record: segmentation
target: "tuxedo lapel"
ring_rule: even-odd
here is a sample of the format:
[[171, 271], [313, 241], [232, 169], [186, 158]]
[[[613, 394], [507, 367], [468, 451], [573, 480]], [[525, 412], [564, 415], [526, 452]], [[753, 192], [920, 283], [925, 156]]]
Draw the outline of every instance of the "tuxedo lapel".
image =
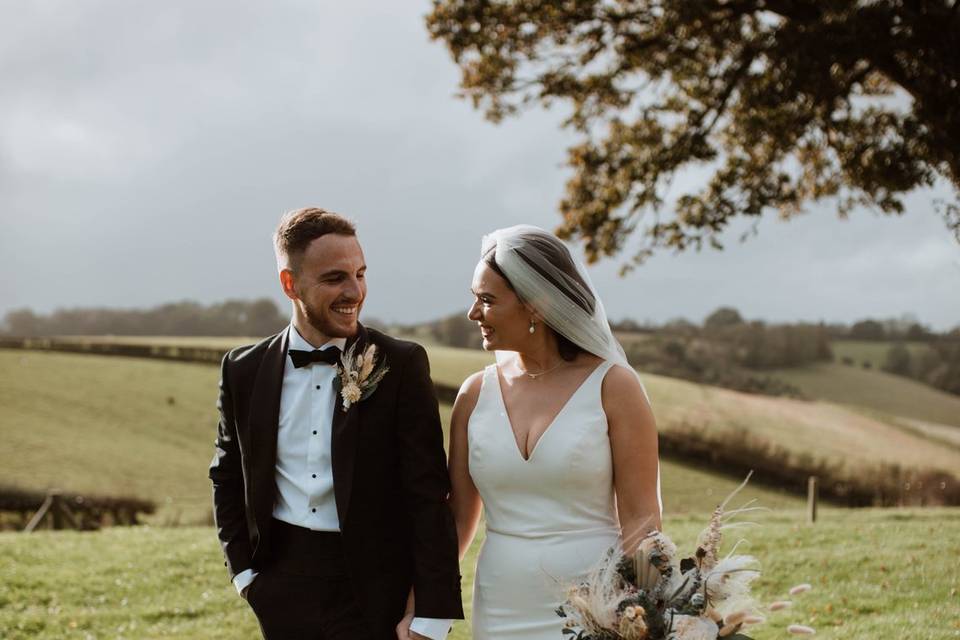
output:
[[[333, 474], [335, 499], [341, 531], [345, 524], [353, 482], [359, 425], [359, 402], [353, 403], [344, 411], [341, 395], [336, 396], [332, 425], [331, 460]], [[365, 328], [358, 324], [358, 333], [345, 344], [345, 351], [349, 350], [352, 344], [356, 344], [354, 355], [362, 353], [368, 343], [368, 335]]]
[[268, 346], [254, 380], [249, 408], [250, 450], [252, 461], [249, 470], [251, 477], [249, 488], [252, 498], [254, 513], [258, 526], [262, 527], [270, 518], [275, 497], [275, 475], [280, 403], [285, 363], [289, 341], [289, 327], [274, 337]]

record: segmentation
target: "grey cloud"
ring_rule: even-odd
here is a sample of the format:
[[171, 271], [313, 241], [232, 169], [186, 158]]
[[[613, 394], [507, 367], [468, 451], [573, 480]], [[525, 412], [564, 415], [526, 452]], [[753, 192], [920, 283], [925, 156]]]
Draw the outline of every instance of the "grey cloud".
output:
[[[64, 2], [0, 3], [0, 271], [0, 312], [25, 305], [45, 312], [59, 306], [141, 306], [187, 298], [205, 301], [269, 295], [280, 301], [268, 237], [281, 211], [311, 203], [356, 217], [371, 271], [371, 293], [365, 312], [391, 321], [425, 320], [463, 308], [482, 234], [520, 221], [553, 228], [565, 177], [564, 150], [573, 138], [556, 127], [563, 114], [534, 112], [495, 127], [467, 104], [453, 98], [459, 74], [441, 46], [428, 42], [422, 21], [429, 3], [337, 2], [211, 2], [196, 3]], [[617, 260], [591, 269], [611, 316], [659, 320], [681, 315], [698, 319], [720, 304], [734, 304], [752, 318], [845, 320], [910, 311], [941, 328], [960, 323], [960, 252], [931, 211], [929, 194], [916, 194], [905, 218], [874, 222], [862, 211], [843, 224], [821, 209], [786, 225], [764, 219], [759, 237], [721, 253], [661, 255], [624, 281], [615, 276]], [[695, 180], [693, 171], [677, 181]]]

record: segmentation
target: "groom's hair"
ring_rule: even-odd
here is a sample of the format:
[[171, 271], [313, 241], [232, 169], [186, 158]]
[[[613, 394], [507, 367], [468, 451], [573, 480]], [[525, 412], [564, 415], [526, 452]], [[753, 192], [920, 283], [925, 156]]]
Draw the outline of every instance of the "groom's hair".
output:
[[356, 228], [354, 223], [339, 214], [319, 208], [311, 207], [290, 211], [283, 216], [273, 236], [275, 250], [280, 268], [289, 268], [295, 272], [299, 270], [301, 260], [306, 249], [313, 240], [331, 233], [349, 236], [356, 236]]

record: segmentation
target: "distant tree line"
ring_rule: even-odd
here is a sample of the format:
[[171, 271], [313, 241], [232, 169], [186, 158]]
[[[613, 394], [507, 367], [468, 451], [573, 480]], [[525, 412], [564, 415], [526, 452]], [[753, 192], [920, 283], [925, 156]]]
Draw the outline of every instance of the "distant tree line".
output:
[[[817, 326], [822, 326], [830, 340], [859, 340], [883, 342], [897, 340], [904, 340], [914, 342], [926, 342], [935, 340], [943, 336], [960, 331], [960, 325], [951, 331], [939, 333], [924, 325], [913, 314], [906, 314], [898, 318], [877, 319], [869, 318], [859, 320], [851, 324], [835, 323], [817, 323]], [[649, 323], [640, 323], [628, 318], [612, 324], [615, 330], [627, 332], [652, 333], [670, 329], [683, 331], [696, 330], [699, 326], [683, 318], [673, 319], [661, 325]], [[719, 315], [713, 319], [714, 323], [722, 324], [732, 318], [732, 324], [737, 324], [741, 321], [735, 309], [725, 307]], [[709, 323], [705, 321], [704, 326]]]
[[796, 367], [817, 362], [833, 360], [829, 335], [825, 326], [806, 323], [786, 324], [769, 324], [759, 321], [746, 321], [735, 308], [721, 307], [709, 315], [700, 326], [685, 320], [673, 320], [659, 327], [647, 327], [639, 332], [630, 332], [621, 324], [616, 326], [627, 357], [631, 363], [647, 371], [748, 392], [801, 397], [800, 390], [766, 372], [773, 369]]
[[[672, 321], [660, 326], [640, 325], [631, 319], [610, 325], [619, 336], [629, 362], [647, 371], [754, 393], [801, 396], [798, 389], [761, 371], [767, 369], [792, 367], [832, 359], [829, 343], [829, 334], [823, 325], [801, 324], [769, 325], [759, 321], [746, 322], [735, 309], [725, 307], [717, 310], [706, 319], [702, 326], [683, 320]], [[480, 348], [481, 339], [475, 323], [466, 317], [465, 311], [428, 323], [395, 328], [412, 337], [457, 347]]]
[[262, 298], [254, 300], [230, 300], [209, 305], [186, 301], [166, 304], [144, 310], [137, 309], [85, 308], [59, 309], [45, 316], [26, 309], [10, 311], [3, 317], [2, 333], [11, 336], [104, 335], [220, 336], [266, 336], [277, 332], [289, 322], [271, 299]]
[[857, 321], [844, 331], [844, 327], [835, 325], [831, 327], [831, 333], [833, 338], [875, 341], [903, 340], [914, 341], [929, 341], [937, 338], [938, 334], [908, 315], [898, 319], [889, 319], [885, 320], [867, 319]]
[[397, 331], [412, 337], [453, 347], [480, 349], [482, 344], [482, 339], [476, 323], [467, 318], [467, 310], [449, 315], [432, 322], [395, 327]]

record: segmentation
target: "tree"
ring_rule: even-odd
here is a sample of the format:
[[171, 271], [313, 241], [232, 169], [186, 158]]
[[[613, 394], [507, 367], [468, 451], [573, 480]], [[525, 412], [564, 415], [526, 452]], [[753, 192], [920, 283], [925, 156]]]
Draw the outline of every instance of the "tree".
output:
[[867, 319], [856, 322], [851, 328], [849, 334], [849, 338], [859, 340], [885, 340], [887, 337], [883, 326], [880, 322], [870, 319]]
[[43, 318], [38, 317], [32, 310], [24, 308], [7, 312], [4, 317], [4, 333], [13, 336], [26, 336], [37, 335]]
[[901, 342], [897, 342], [888, 349], [883, 367], [883, 370], [897, 375], [909, 376], [911, 372], [911, 358], [910, 353], [906, 346]]
[[[589, 261], [618, 252], [646, 214], [653, 214], [633, 263], [639, 263], [657, 248], [722, 247], [717, 236], [738, 216], [757, 217], [772, 209], [787, 218], [801, 213], [808, 202], [830, 199], [842, 217], [859, 204], [893, 215], [904, 212], [902, 194], [945, 177], [960, 196], [960, 46], [960, 0], [545, 0], [436, 0], [426, 19], [430, 36], [445, 43], [462, 72], [461, 91], [495, 123], [531, 104], [569, 103], [572, 110], [564, 125], [582, 134], [582, 142], [569, 149], [568, 162], [573, 171], [560, 206], [563, 217], [558, 234], [583, 240]], [[677, 196], [670, 217], [661, 217], [671, 180], [681, 168], [706, 165], [713, 174], [701, 189]], [[937, 205], [960, 242], [960, 200]]]
[[743, 324], [744, 320], [736, 309], [731, 307], [720, 307], [709, 315], [704, 321], [704, 329], [716, 329], [728, 326]]

